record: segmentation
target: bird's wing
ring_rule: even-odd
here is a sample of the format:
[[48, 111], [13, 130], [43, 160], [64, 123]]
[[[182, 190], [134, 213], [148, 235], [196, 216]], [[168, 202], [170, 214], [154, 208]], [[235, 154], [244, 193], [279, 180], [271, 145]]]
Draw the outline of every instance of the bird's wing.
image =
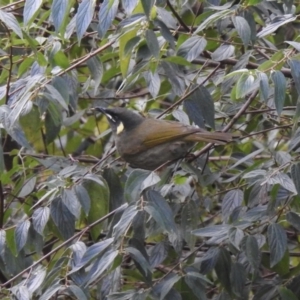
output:
[[154, 147], [163, 143], [171, 142], [177, 140], [181, 140], [195, 142], [208, 142], [220, 144], [224, 144], [224, 142], [231, 140], [231, 135], [229, 134], [218, 132], [209, 132], [205, 130], [191, 126], [187, 126], [179, 122], [159, 120], [156, 120], [150, 124], [144, 130], [144, 138], [142, 144], [149, 148]]

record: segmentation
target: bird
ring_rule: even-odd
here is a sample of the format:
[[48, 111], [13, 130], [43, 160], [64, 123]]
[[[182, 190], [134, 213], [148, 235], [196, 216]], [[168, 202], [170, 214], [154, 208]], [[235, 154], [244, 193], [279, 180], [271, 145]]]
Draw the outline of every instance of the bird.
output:
[[210, 132], [195, 126], [186, 125], [180, 122], [149, 118], [144, 117], [132, 110], [121, 107], [108, 108], [100, 107], [94, 107], [93, 111], [101, 112], [105, 115], [110, 125], [114, 137], [117, 150], [121, 157], [132, 167], [147, 170], [154, 170], [159, 169], [162, 165], [170, 163], [184, 157], [188, 154], [195, 143], [202, 142], [220, 144], [224, 144], [232, 140], [232, 134], [223, 132]]

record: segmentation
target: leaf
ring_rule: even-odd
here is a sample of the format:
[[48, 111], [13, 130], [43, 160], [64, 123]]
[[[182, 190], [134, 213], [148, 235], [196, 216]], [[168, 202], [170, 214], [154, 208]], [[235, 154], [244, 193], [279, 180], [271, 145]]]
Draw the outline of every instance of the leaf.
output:
[[228, 231], [231, 227], [229, 225], [225, 224], [221, 225], [215, 225], [203, 228], [193, 230], [192, 233], [193, 234], [197, 236], [210, 237], [217, 235], [222, 235], [227, 234]]
[[294, 151], [298, 149], [300, 145], [300, 129], [299, 127], [293, 135], [292, 135], [289, 145], [289, 150], [292, 151], [292, 150]]
[[59, 103], [64, 110], [68, 111], [68, 99], [64, 99], [63, 97], [60, 93], [53, 85], [48, 84], [44, 86], [48, 91], [51, 94], [45, 93], [44, 92], [44, 96], [50, 100], [51, 100], [55, 103]]
[[152, 55], [156, 58], [158, 58], [160, 54], [160, 49], [158, 41], [156, 35], [153, 30], [148, 29], [145, 33], [145, 37], [147, 44], [148, 47]]
[[62, 192], [61, 199], [62, 197], [62, 201], [69, 210], [75, 217], [77, 219], [79, 218], [80, 214], [80, 209], [81, 207], [79, 202], [73, 190], [69, 189], [64, 189]]
[[24, 8], [24, 14], [23, 12], [24, 20], [24, 25], [28, 25], [29, 21], [32, 19], [35, 14], [39, 9], [42, 3], [42, 0], [26, 0]]
[[92, 78], [94, 81], [94, 92], [95, 96], [98, 92], [98, 89], [102, 79], [103, 73], [103, 66], [101, 61], [95, 56], [93, 57], [92, 57], [86, 62], [88, 67], [91, 72]]
[[291, 168], [291, 176], [293, 181], [298, 194], [299, 196], [300, 194], [300, 163], [296, 163], [298, 164], [293, 164]]
[[270, 255], [270, 266], [273, 267], [282, 259], [287, 249], [287, 238], [286, 233], [283, 228], [279, 224], [273, 223], [268, 226], [267, 237], [268, 235], [268, 240]]
[[74, 216], [65, 205], [63, 202], [61, 197], [56, 197], [56, 198], [52, 200], [50, 208], [50, 213], [53, 220], [59, 231], [65, 240], [69, 238], [74, 234], [75, 226], [75, 218]]
[[261, 262], [261, 255], [262, 257], [256, 238], [253, 236], [247, 236], [245, 246], [245, 253], [248, 260], [253, 269], [255, 274], [258, 270], [260, 266]]
[[214, 22], [227, 16], [228, 15], [232, 14], [232, 11], [229, 9], [221, 9], [223, 10], [212, 14], [205, 19], [196, 30], [194, 33], [195, 34], [196, 34], [204, 29], [210, 25]]
[[137, 206], [128, 206], [130, 207], [126, 208], [121, 217], [118, 223], [114, 226], [113, 233], [115, 240], [117, 240], [127, 231], [128, 227], [132, 222], [138, 211], [136, 207]]
[[73, 268], [69, 273], [69, 275], [72, 274], [77, 271], [83, 267], [88, 265], [91, 261], [97, 257], [102, 255], [102, 252], [106, 249], [113, 243], [114, 239], [113, 238], [109, 238], [105, 240], [94, 244], [88, 248], [86, 250], [81, 259]]
[[152, 279], [152, 274], [150, 265], [148, 261], [147, 260], [138, 249], [132, 247], [128, 247], [125, 249], [127, 253], [128, 252], [131, 257], [135, 262], [141, 269], [141, 273], [145, 279], [146, 283], [149, 285], [151, 285]]
[[182, 77], [179, 77], [180, 72], [177, 66], [177, 65], [174, 64], [169, 62], [163, 61], [161, 62], [161, 66], [164, 70], [165, 76], [167, 76], [170, 83], [171, 83], [172, 89], [176, 95], [180, 95], [184, 93], [184, 84], [181, 78]]
[[289, 41], [285, 41], [285, 43], [287, 43], [293, 47], [299, 52], [300, 52], [300, 43], [299, 42]]
[[81, 40], [83, 36], [91, 22], [93, 17], [96, 1], [94, 0], [84, 0], [79, 4], [78, 9], [76, 16], [76, 27], [77, 37], [80, 43]]
[[234, 227], [232, 229], [231, 227], [228, 233], [229, 240], [239, 251], [240, 247], [240, 244], [244, 236], [244, 231], [238, 228]]
[[6, 240], [6, 231], [2, 229], [0, 229], [0, 255], [2, 258], [5, 250]]
[[297, 194], [297, 191], [294, 184], [292, 180], [287, 174], [283, 173], [277, 173], [266, 180], [265, 182], [269, 184], [278, 184], [280, 185], [287, 190], [293, 193], [293, 194]]
[[91, 200], [87, 191], [84, 187], [83, 185], [75, 185], [72, 189], [84, 211], [87, 216], [90, 210], [91, 204]]
[[59, 32], [59, 30], [63, 22], [65, 16], [67, 12], [68, 4], [68, 0], [53, 0], [51, 10], [51, 15], [56, 32]]
[[300, 216], [296, 213], [291, 211], [286, 214], [286, 218], [287, 222], [288, 222], [295, 228], [296, 228], [297, 231], [300, 231]]
[[158, 94], [160, 89], [161, 83], [160, 78], [157, 72], [152, 73], [151, 71], [146, 71], [148, 72], [144, 72], [144, 76], [147, 84], [148, 89], [152, 97], [156, 98]]
[[62, 285], [58, 283], [56, 283], [52, 284], [43, 294], [42, 293], [39, 299], [40, 300], [47, 300], [51, 299], [52, 296], [58, 291], [64, 287], [63, 285], [62, 287]]
[[241, 265], [243, 264], [237, 262], [232, 264], [231, 269], [230, 280], [232, 284], [232, 289], [235, 295], [236, 295], [242, 298], [245, 291], [245, 288], [247, 277], [246, 271], [244, 265]]
[[33, 228], [41, 235], [43, 235], [43, 232], [46, 225], [49, 219], [50, 213], [50, 209], [47, 207], [40, 207], [34, 211], [32, 216], [32, 220]]
[[299, 97], [300, 95], [300, 61], [296, 60], [291, 60], [290, 59], [289, 64], [291, 68], [291, 72], [293, 79], [295, 83], [295, 87], [297, 91]]
[[46, 276], [46, 269], [45, 269], [41, 267], [38, 267], [32, 270], [34, 271], [30, 273], [30, 277], [28, 278], [27, 279], [26, 285], [31, 294], [33, 294], [41, 285], [43, 283]]
[[22, 31], [17, 20], [13, 14], [0, 9], [0, 21], [4, 23], [7, 27], [14, 31], [22, 40], [23, 38], [23, 36]]
[[237, 190], [232, 190], [226, 193], [223, 199], [222, 204], [222, 216], [226, 221], [234, 209], [238, 207], [242, 204], [244, 196], [243, 192], [239, 189], [235, 189]]
[[21, 190], [18, 195], [18, 197], [23, 198], [30, 194], [34, 189], [36, 184], [37, 176], [36, 178], [35, 176], [31, 178], [26, 180], [23, 184]]
[[201, 274], [206, 274], [212, 271], [216, 264], [219, 256], [220, 249], [212, 246], [213, 247], [210, 247], [201, 260], [200, 270]]
[[280, 27], [288, 23], [295, 21], [297, 17], [291, 14], [287, 14], [285, 15], [277, 16], [274, 18], [272, 20], [266, 27], [257, 34], [257, 37], [261, 38], [272, 33], [278, 29]]
[[264, 73], [263, 72], [259, 72], [258, 75], [260, 87], [260, 90], [263, 100], [266, 102], [268, 98], [269, 92], [269, 80], [268, 76]]
[[190, 288], [196, 297], [198, 299], [203, 300], [201, 299], [206, 299], [206, 281], [202, 278], [199, 276], [202, 275], [194, 272], [189, 272], [184, 276], [186, 284], [190, 287]]
[[244, 73], [239, 79], [236, 86], [236, 96], [237, 98], [241, 98], [245, 96], [251, 92], [252, 90], [256, 88], [254, 77], [251, 73]]
[[60, 112], [58, 112], [57, 119], [53, 118], [53, 110], [51, 114], [51, 105], [49, 106], [50, 110], [46, 112], [45, 117], [46, 144], [48, 145], [49, 144], [55, 140], [57, 138], [61, 128], [62, 123], [61, 122], [61, 116]]
[[231, 57], [234, 56], [235, 49], [233, 45], [225, 44], [223, 44], [214, 51], [211, 55], [212, 59], [216, 61], [221, 61]]
[[172, 274], [172, 272], [164, 281], [162, 287], [161, 286], [160, 300], [166, 299], [165, 298], [165, 297], [173, 287], [175, 283], [179, 281], [182, 278], [176, 274]]
[[153, 6], [155, 2], [155, 0], [141, 0], [141, 2], [143, 9], [145, 13], [148, 18], [150, 17], [150, 13]]
[[157, 243], [150, 249], [149, 254], [149, 262], [152, 269], [156, 267], [156, 266], [160, 264], [166, 259], [168, 255], [167, 246], [165, 242], [159, 242], [161, 243]]
[[180, 56], [184, 57], [187, 61], [191, 62], [195, 59], [202, 53], [205, 48], [207, 44], [207, 41], [202, 37], [196, 36], [192, 36], [183, 43], [180, 46], [177, 51], [177, 55]]
[[170, 207], [166, 201], [157, 191], [151, 190], [147, 190], [145, 193], [145, 198], [147, 199], [148, 203], [145, 207], [145, 209], [158, 224], [165, 230], [169, 233], [175, 233], [177, 232], [177, 228], [174, 219], [172, 211]]
[[170, 45], [173, 50], [175, 47], [175, 41], [174, 37], [167, 26], [166, 25], [162, 20], [156, 19], [155, 18], [154, 23], [160, 30], [160, 32], [164, 39], [169, 42]]
[[151, 173], [152, 172], [144, 170], [138, 169], [136, 169], [131, 172], [127, 179], [125, 184], [124, 191], [125, 198], [129, 203], [132, 202], [136, 202], [140, 197], [141, 192], [143, 191], [143, 187], [142, 185], [145, 180]]
[[77, 299], [84, 300], [88, 300], [88, 299], [84, 291], [84, 289], [79, 287], [75, 285], [71, 285], [67, 288], [66, 292], [70, 291], [72, 295], [73, 294], [76, 298]]
[[122, 0], [122, 6], [124, 9], [127, 15], [132, 13], [133, 10], [136, 6], [138, 2], [138, 0]]
[[186, 110], [188, 115], [195, 124], [201, 128], [205, 127], [204, 121], [213, 129], [215, 129], [215, 113], [214, 102], [210, 94], [207, 89], [203, 86], [199, 86], [190, 96], [189, 98], [184, 101], [184, 107]]
[[98, 20], [99, 20], [98, 28], [97, 26], [99, 37], [102, 39], [111, 25], [116, 15], [118, 7], [119, 1], [117, 0], [104, 0], [100, 8]]
[[128, 40], [125, 46], [124, 50], [124, 54], [125, 56], [129, 56], [135, 47], [137, 46], [141, 39], [139, 36], [134, 36], [134, 37]]
[[285, 287], [281, 286], [280, 288], [279, 286], [279, 291], [281, 299], [282, 300], [297, 300], [298, 298], [291, 290]]
[[243, 17], [239, 16], [233, 16], [232, 19], [234, 26], [243, 42], [244, 46], [247, 47], [250, 41], [251, 37], [251, 30], [249, 25], [247, 21]]
[[30, 226], [30, 221], [28, 220], [24, 220], [26, 221], [22, 221], [17, 224], [15, 232], [15, 240], [18, 253], [19, 252], [20, 252], [23, 247], [25, 246], [28, 236], [28, 234]]
[[118, 250], [115, 250], [111, 249], [104, 253], [104, 255], [97, 260], [93, 265], [89, 272], [86, 276], [84, 280], [85, 286], [96, 280], [108, 269], [113, 262], [115, 258], [116, 258], [118, 254]]
[[282, 111], [285, 99], [286, 87], [286, 80], [282, 72], [278, 71], [274, 71], [271, 73], [271, 77], [274, 84], [275, 89], [274, 94], [274, 99], [275, 105], [278, 115], [280, 115]]
[[[88, 174], [91, 176], [85, 176], [84, 178], [89, 180], [83, 180], [83, 186], [88, 193], [90, 200], [90, 208], [89, 213], [87, 217], [88, 224], [92, 224], [92, 223], [106, 215], [109, 211], [109, 203], [110, 195], [108, 186], [105, 180], [99, 175]], [[97, 240], [102, 229], [104, 225], [103, 222], [92, 227], [90, 231], [91, 236], [95, 242]]]
[[231, 289], [232, 287], [230, 282], [231, 264], [231, 259], [230, 255], [228, 251], [222, 247], [221, 246], [217, 262], [215, 268], [216, 273], [222, 285], [224, 286], [228, 293], [231, 293]]

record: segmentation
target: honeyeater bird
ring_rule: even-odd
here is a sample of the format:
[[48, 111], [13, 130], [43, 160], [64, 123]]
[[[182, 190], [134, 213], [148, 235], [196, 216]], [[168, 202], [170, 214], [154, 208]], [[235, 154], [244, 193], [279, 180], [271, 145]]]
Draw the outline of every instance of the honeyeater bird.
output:
[[183, 124], [179, 122], [162, 120], [149, 118], [145, 118], [133, 111], [125, 108], [111, 108], [95, 107], [94, 110], [103, 113], [107, 118], [113, 133], [117, 150], [122, 158], [133, 167], [149, 170], [154, 170], [166, 163], [185, 157], [191, 149], [194, 144], [198, 142], [203, 142], [219, 144], [224, 144], [232, 140], [232, 136], [230, 133], [218, 132], [210, 132], [200, 128]]

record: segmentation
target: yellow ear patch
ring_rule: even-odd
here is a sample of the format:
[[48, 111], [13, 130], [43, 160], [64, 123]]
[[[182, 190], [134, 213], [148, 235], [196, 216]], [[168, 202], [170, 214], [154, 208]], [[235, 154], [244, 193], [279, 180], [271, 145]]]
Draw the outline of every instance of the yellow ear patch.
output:
[[118, 125], [117, 130], [116, 132], [118, 136], [124, 129], [124, 126], [122, 122]]

